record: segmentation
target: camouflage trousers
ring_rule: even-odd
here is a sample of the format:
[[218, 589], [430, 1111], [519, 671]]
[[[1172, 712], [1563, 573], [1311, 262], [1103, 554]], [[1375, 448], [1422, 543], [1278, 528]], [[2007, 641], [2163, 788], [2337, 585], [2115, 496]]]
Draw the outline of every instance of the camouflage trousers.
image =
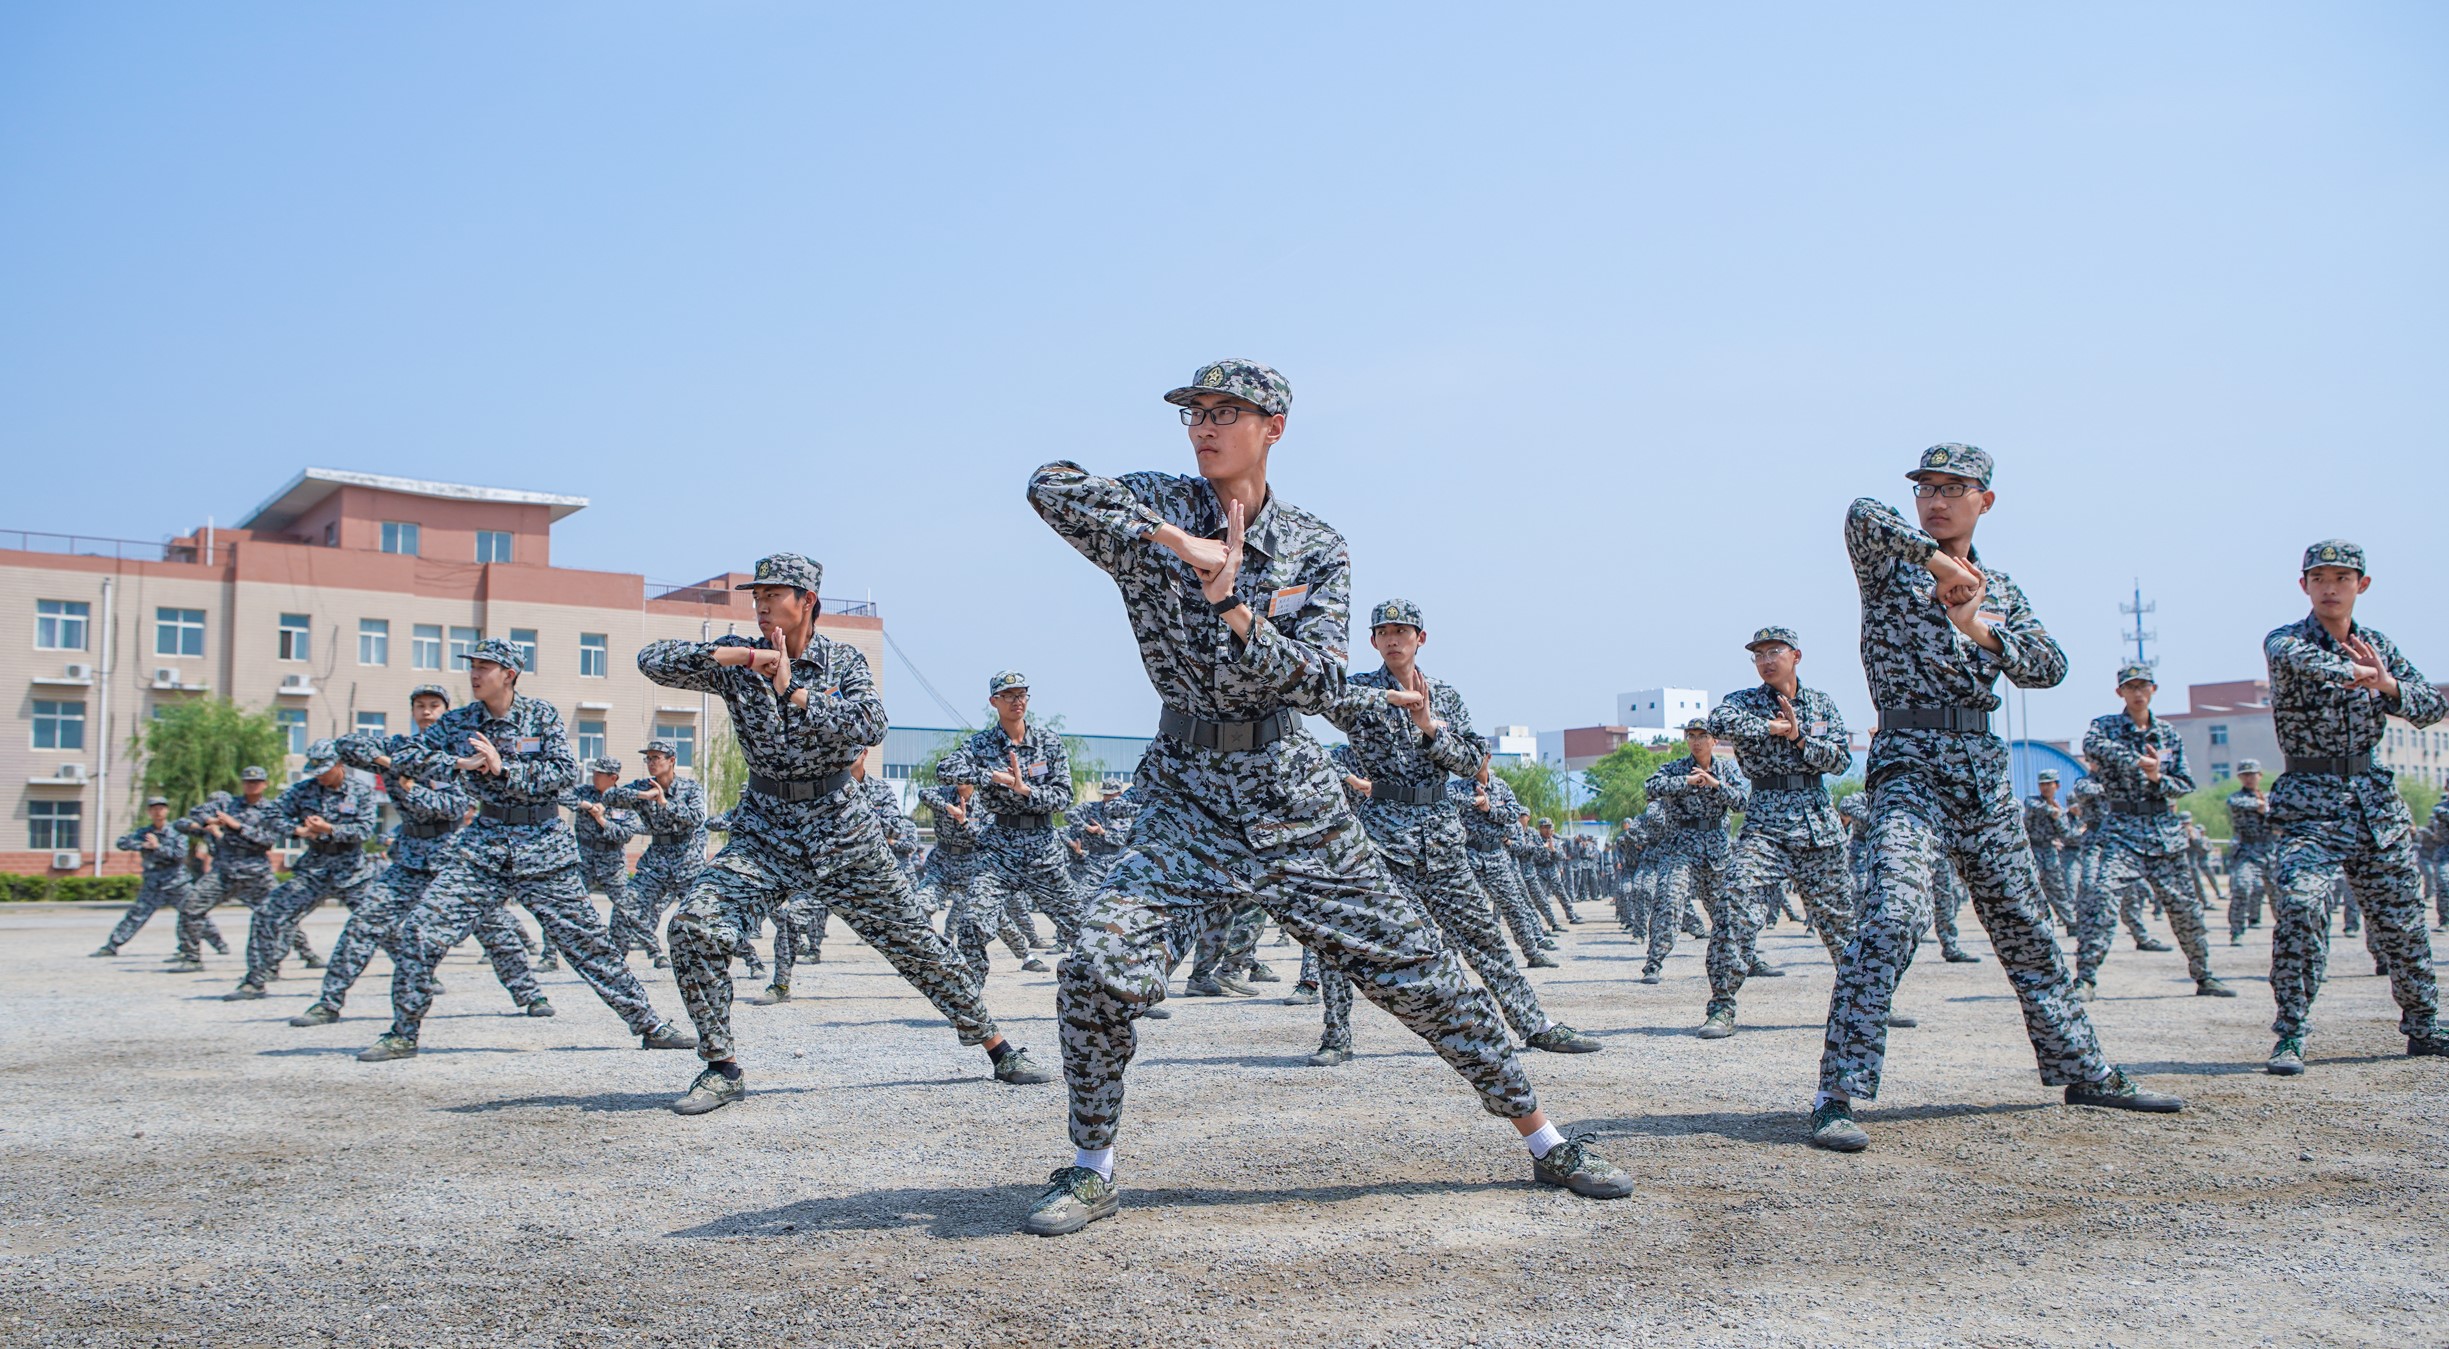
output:
[[[1678, 916], [1688, 904], [1698, 903], [1711, 917], [1704, 962], [1711, 987], [1709, 1013], [1734, 1013], [1737, 993], [1747, 976], [1753, 954], [1750, 948], [1760, 926], [1756, 892], [1738, 887], [1730, 871], [1690, 852], [1671, 852], [1661, 859], [1655, 886], [1657, 907]], [[1652, 948], [1643, 972], [1658, 972], [1666, 956], [1658, 946], [1658, 924], [1653, 922]], [[1673, 930], [1669, 924], [1666, 939], [1671, 950]]]
[[289, 879], [274, 889], [255, 910], [251, 918], [247, 948], [248, 971], [243, 982], [259, 988], [276, 976], [285, 953], [303, 940], [299, 929], [305, 915], [326, 899], [334, 899], [353, 911], [363, 898], [377, 871], [358, 855], [352, 855], [335, 864], [315, 865], [302, 858]]
[[1032, 957], [1027, 936], [1014, 924], [1008, 905], [983, 907], [976, 901], [974, 880], [979, 865], [973, 853], [949, 858], [940, 853], [928, 863], [928, 871], [936, 875], [929, 886], [948, 897], [949, 903], [943, 935], [959, 950], [964, 964], [981, 987], [990, 969], [989, 953], [993, 940], [1000, 938], [1016, 962], [1024, 963]]
[[1191, 977], [1195, 980], [1218, 976], [1239, 977], [1255, 963], [1255, 952], [1266, 923], [1266, 912], [1253, 902], [1219, 912], [1222, 920], [1208, 923], [1200, 928], [1193, 946]]
[[685, 900], [691, 891], [703, 864], [686, 862], [650, 865], [644, 857], [626, 885], [628, 917], [623, 936], [623, 951], [642, 949], [654, 955], [664, 954], [658, 935], [667, 911]]
[[821, 943], [824, 925], [830, 914], [826, 907], [814, 894], [803, 892], [790, 895], [772, 914], [772, 985], [785, 989], [790, 988], [803, 945], [807, 947], [813, 958], [821, 958]]
[[[1462, 954], [1517, 1035], [1525, 1041], [1552, 1025], [1529, 982], [1508, 950], [1486, 894], [1479, 887], [1463, 847], [1439, 848], [1423, 847], [1420, 862], [1386, 867], [1416, 912], [1430, 918], [1448, 946]], [[1325, 1014], [1321, 1048], [1351, 1049], [1352, 981], [1330, 963], [1322, 969], [1319, 985]]]
[[[237, 903], [252, 911], [259, 908], [279, 884], [268, 860], [259, 863], [217, 864], [190, 887], [190, 904], [181, 910], [179, 957], [186, 959], [198, 959], [208, 928], [218, 936], [209, 916], [212, 909], [223, 903]], [[305, 958], [314, 954], [302, 931], [292, 928], [287, 949]]]
[[1526, 883], [1543, 896], [1543, 902], [1562, 912], [1567, 922], [1578, 922], [1571, 905], [1572, 896], [1566, 891], [1561, 863], [1553, 862], [1541, 863], [1535, 862], [1524, 869]]
[[[1710, 914], [1714, 928], [1719, 913], [1714, 897], [1727, 881], [1721, 870], [1687, 848], [1661, 847], [1650, 864], [1651, 876], [1652, 915], [1649, 927], [1649, 947], [1643, 970], [1644, 975], [1659, 973], [1673, 949], [1678, 928], [1687, 912], [1696, 908]], [[1753, 924], [1726, 924], [1728, 937], [1747, 949], [1757, 926]]]
[[2265, 902], [2270, 896], [2272, 849], [2268, 843], [2235, 849], [2228, 858], [2229, 885], [2228, 928], [2232, 937], [2241, 936], [2248, 928], [2262, 923]]
[[2444, 849], [2441, 855], [2435, 857], [2426, 873], [2430, 882], [2438, 920], [2444, 926], [2449, 926], [2449, 849]]
[[1125, 1073], [1136, 1049], [1135, 1020], [1166, 997], [1166, 972], [1178, 962], [1202, 922], [1255, 900], [1293, 937], [1426, 1042], [1475, 1089], [1489, 1113], [1516, 1120], [1537, 1111], [1538, 1101], [1487, 993], [1471, 985], [1462, 963], [1401, 893], [1341, 796], [1316, 742], [1297, 736], [1261, 751], [1226, 753], [1186, 749], [1161, 738], [1142, 761], [1140, 791], [1145, 792], [1130, 845], [1088, 907], [1076, 941], [1058, 968], [1058, 1005], [1073, 1145], [1089, 1150], [1112, 1146], [1122, 1113]]
[[2019, 1004], [2045, 1085], [2101, 1082], [2110, 1072], [2042, 908], [2045, 902], [2019, 805], [2002, 779], [1986, 789], [1935, 768], [1889, 776], [1870, 789], [1868, 893], [1857, 917], [1856, 934], [1838, 967], [1824, 1038], [1819, 1087], [1834, 1096], [1873, 1100], [1879, 1087], [1893, 993], [1912, 956], [1916, 930], [1929, 910], [1934, 865], [1950, 861], [1962, 877]]
[[2370, 934], [2367, 941], [2378, 962], [2387, 966], [2393, 997], [2401, 1008], [2400, 1031], [2410, 1037], [2432, 1034], [2437, 1024], [2438, 994], [2413, 842], [2405, 837], [2386, 847], [2374, 847], [2360, 825], [2344, 821], [2292, 822], [2278, 844], [2272, 868], [2271, 894], [2275, 923], [2270, 980], [2278, 1012], [2272, 1028], [2280, 1038], [2304, 1038], [2312, 1028], [2311, 1011], [2325, 973], [2335, 888], [2342, 879], [2360, 903]]
[[[386, 866], [367, 887], [334, 944], [324, 974], [319, 1001], [338, 1011], [378, 947], [389, 951], [395, 944], [401, 918], [413, 910], [430, 886], [437, 872], [394, 865]], [[545, 995], [534, 977], [516, 921], [506, 910], [496, 909], [473, 930], [499, 982], [522, 1009]]]
[[1037, 842], [1029, 837], [1006, 841], [1003, 847], [981, 847], [971, 886], [972, 901], [988, 911], [1003, 909], [1025, 933], [1032, 930], [1027, 916], [1031, 905], [1054, 922], [1059, 944], [1070, 945], [1081, 923], [1079, 895], [1073, 890], [1063, 858], [1066, 852], [1051, 831], [1045, 831], [1042, 847], [1018, 846]]
[[669, 938], [673, 973], [699, 1038], [699, 1056], [712, 1063], [733, 1058], [736, 1051], [731, 1024], [733, 990], [729, 964], [753, 932], [788, 898], [804, 894], [838, 914], [946, 1017], [964, 1045], [983, 1045], [999, 1034], [975, 982], [950, 944], [935, 932], [872, 819], [848, 812], [865, 810], [849, 792], [811, 802], [789, 803], [745, 793], [726, 845], [702, 871], [670, 925]]
[[414, 1041], [430, 1004], [432, 972], [446, 952], [515, 901], [528, 910], [565, 961], [634, 1034], [646, 1035], [662, 1021], [589, 901], [584, 880], [575, 864], [529, 876], [517, 876], [458, 857], [445, 863], [395, 927], [389, 948], [394, 962], [392, 993], [394, 1016], [391, 1033]]
[[2197, 982], [2212, 977], [2200, 898], [2192, 883], [2191, 869], [2184, 854], [2148, 855], [2113, 840], [2103, 844], [2092, 883], [2080, 898], [2076, 978], [2093, 983], [2113, 944], [2117, 923], [2110, 896], [2124, 894], [2138, 907], [2145, 889], [2155, 893], [2185, 956], [2190, 974]]
[[1800, 894], [1810, 925], [1828, 950], [1832, 963], [1840, 963], [1854, 930], [1854, 907], [1845, 847], [1840, 843], [1817, 847], [1783, 841], [1747, 828], [1736, 840], [1733, 849], [1734, 884], [1738, 891], [1762, 896], [1764, 903], [1781, 903], [1783, 887], [1790, 883]]
[[2061, 933], [2075, 933], [2079, 928], [2079, 914], [2076, 901], [2070, 890], [2065, 859], [2054, 849], [2045, 851], [2035, 848], [2035, 859], [2048, 909]]
[[132, 940], [158, 910], [168, 907], [180, 923], [186, 922], [186, 909], [192, 902], [192, 885], [183, 864], [175, 868], [149, 869], [143, 874], [138, 894], [106, 939], [106, 945], [116, 949]]
[[1511, 859], [1501, 849], [1467, 849], [1468, 860], [1474, 877], [1513, 936], [1516, 946], [1526, 958], [1537, 951], [1545, 932]]
[[634, 912], [625, 853], [620, 849], [580, 845], [578, 869], [584, 886], [588, 891], [602, 894], [607, 903], [609, 936], [623, 956], [636, 949], [656, 954], [660, 949], [651, 925], [642, 921]]

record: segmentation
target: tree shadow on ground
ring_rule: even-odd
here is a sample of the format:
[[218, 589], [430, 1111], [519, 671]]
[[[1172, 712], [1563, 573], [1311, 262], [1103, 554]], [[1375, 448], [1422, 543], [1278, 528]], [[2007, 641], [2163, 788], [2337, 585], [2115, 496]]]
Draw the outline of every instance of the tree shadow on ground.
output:
[[[1804, 1128], [1809, 1113], [1801, 1108], [1766, 1111], [1717, 1111], [1576, 1120], [1566, 1132], [1589, 1130], [1608, 1136], [1669, 1138], [1703, 1133], [1745, 1142], [1808, 1146]], [[1866, 1125], [1971, 1116], [2022, 1113], [2063, 1107], [2055, 1102], [2022, 1102], [1979, 1105], [1937, 1104], [1886, 1109], [1857, 1105], [1856, 1119]]]
[[[1043, 1184], [884, 1189], [836, 1198], [803, 1200], [773, 1208], [727, 1215], [666, 1234], [678, 1238], [782, 1237], [805, 1233], [877, 1231], [915, 1228], [940, 1239], [975, 1239], [1017, 1233], [1030, 1205], [1043, 1190]], [[1329, 1203], [1400, 1196], [1433, 1196], [1524, 1189], [1528, 1181], [1445, 1182], [1390, 1181], [1377, 1183], [1230, 1190], [1198, 1188], [1123, 1189], [1124, 1210], [1192, 1209], [1297, 1202]]]
[[[660, 1092], [605, 1092], [582, 1095], [545, 1095], [494, 1099], [436, 1108], [444, 1113], [481, 1114], [522, 1109], [550, 1109], [574, 1107], [588, 1113], [667, 1111], [678, 1092]], [[753, 1089], [751, 1097], [810, 1093], [820, 1089], [811, 1087], [760, 1087]]]

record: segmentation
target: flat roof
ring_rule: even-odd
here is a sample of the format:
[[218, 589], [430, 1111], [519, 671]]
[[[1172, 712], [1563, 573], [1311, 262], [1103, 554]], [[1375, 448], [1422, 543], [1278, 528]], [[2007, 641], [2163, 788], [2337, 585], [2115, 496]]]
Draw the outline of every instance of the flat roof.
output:
[[555, 523], [590, 504], [585, 497], [423, 480], [312, 467], [303, 470], [237, 524], [241, 528], [277, 530], [289, 525], [341, 486], [354, 486], [440, 499], [522, 505], [542, 505], [551, 508], [550, 519]]

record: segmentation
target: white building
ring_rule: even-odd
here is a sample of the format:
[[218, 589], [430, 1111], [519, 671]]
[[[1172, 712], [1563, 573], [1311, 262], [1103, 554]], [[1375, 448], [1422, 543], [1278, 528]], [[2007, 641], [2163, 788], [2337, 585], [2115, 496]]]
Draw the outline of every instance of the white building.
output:
[[1515, 763], [1531, 761], [1540, 758], [1538, 738], [1527, 725], [1502, 725], [1490, 729], [1485, 735], [1492, 755], [1496, 761]]
[[1714, 703], [1706, 690], [1667, 687], [1637, 690], [1617, 695], [1615, 723], [1634, 732], [1633, 739], [1646, 742], [1654, 737], [1650, 732], [1665, 732], [1671, 736], [1680, 734], [1687, 720], [1708, 715]]

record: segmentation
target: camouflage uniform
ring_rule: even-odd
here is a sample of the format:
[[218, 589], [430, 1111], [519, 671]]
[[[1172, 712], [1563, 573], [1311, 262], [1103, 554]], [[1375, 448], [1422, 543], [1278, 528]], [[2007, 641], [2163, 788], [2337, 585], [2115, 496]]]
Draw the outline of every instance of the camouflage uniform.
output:
[[930, 927], [891, 851], [873, 803], [849, 776], [851, 765], [884, 737], [886, 714], [865, 658], [851, 646], [813, 632], [806, 647], [790, 661], [792, 684], [809, 695], [805, 709], [751, 669], [719, 664], [714, 653], [723, 646], [772, 650], [769, 639], [727, 635], [710, 642], [670, 640], [651, 643], [637, 656], [641, 673], [658, 684], [722, 697], [752, 778], [730, 815], [733, 833], [703, 871], [669, 928], [673, 970], [699, 1034], [699, 1056], [715, 1064], [732, 1058], [730, 958], [742, 940], [788, 898], [803, 892], [823, 900], [949, 1020], [964, 1046], [997, 1039], [997, 1030], [957, 953]]
[[[346, 738], [361, 757], [387, 753], [394, 771], [421, 783], [461, 785], [479, 804], [478, 818], [457, 832], [430, 883], [393, 929], [393, 1023], [388, 1036], [414, 1046], [430, 1001], [430, 976], [443, 954], [514, 901], [529, 910], [561, 956], [633, 1033], [648, 1037], [665, 1026], [589, 902], [574, 834], [559, 813], [558, 802], [577, 783], [578, 771], [560, 715], [549, 702], [518, 694], [500, 718], [481, 702], [466, 702], [388, 751], [362, 735]], [[498, 773], [461, 772], [457, 760], [472, 753], [470, 736], [482, 734], [501, 755]], [[506, 643], [487, 640], [470, 656], [520, 670], [521, 655]]]
[[1013, 927], [1002, 905], [980, 908], [974, 897], [974, 878], [979, 865], [978, 842], [984, 808], [964, 808], [968, 819], [957, 822], [945, 811], [960, 804], [953, 784], [940, 784], [921, 793], [933, 817], [937, 844], [927, 863], [922, 882], [947, 894], [949, 905], [944, 926], [944, 938], [958, 949], [968, 971], [982, 985], [991, 965], [988, 954], [991, 936], [1001, 936], [1017, 962], [1032, 959], [1026, 938]]
[[1545, 848], [1532, 826], [1527, 814], [1508, 830], [1508, 853], [1534, 911], [1548, 932], [1561, 932], [1565, 924], [1553, 905], [1551, 894], [1541, 878], [1538, 856]]
[[[939, 781], [972, 786], [976, 806], [992, 813], [992, 818], [979, 832], [978, 869], [970, 885], [977, 905], [1005, 908], [1007, 897], [1025, 896], [1057, 925], [1058, 940], [1068, 943], [1077, 935], [1080, 903], [1071, 888], [1064, 860], [1067, 855], [1052, 826], [1052, 816], [1072, 806], [1072, 789], [1068, 753], [1058, 733], [1033, 723], [1016, 743], [997, 725], [988, 726], [938, 761]], [[993, 783], [992, 774], [1006, 770], [1016, 754], [1030, 791], [1025, 795]]]
[[1836, 962], [1854, 930], [1842, 826], [1828, 797], [1824, 775], [1842, 774], [1851, 763], [1850, 743], [1840, 710], [1825, 692], [1801, 686], [1792, 700], [1801, 740], [1769, 734], [1767, 724], [1782, 715], [1776, 690], [1763, 685], [1729, 694], [1707, 718], [1711, 733], [1731, 748], [1751, 789], [1742, 828], [1734, 847], [1735, 892], [1765, 897], [1791, 882], [1800, 893], [1812, 926]]
[[[2043, 913], [2045, 899], [2010, 778], [2007, 745], [1992, 733], [1901, 724], [1926, 718], [1904, 709], [1942, 709], [1962, 725], [2001, 706], [1992, 684], [2002, 674], [2019, 687], [2047, 688], [2063, 680], [2066, 660], [2010, 577], [1987, 568], [1984, 607], [2002, 651], [1994, 654], [1961, 635], [1950, 622], [1923, 564], [1939, 545], [1878, 500], [1860, 499], [1849, 509], [1844, 533], [1862, 601], [1861, 656], [1875, 704], [1883, 710], [1867, 766], [1869, 888], [1833, 989], [1821, 1067], [1821, 1089], [1833, 1098], [1874, 1099], [1878, 1090], [1894, 988], [1908, 962], [1935, 863], [1951, 859], [1969, 885], [1974, 904], [2018, 998], [2044, 1083], [2055, 1085], [2098, 1083], [2112, 1076]], [[1925, 454], [1925, 469], [1946, 470], [1931, 459], [1954, 451], [1935, 448]]]
[[292, 864], [289, 879], [278, 886], [256, 910], [251, 921], [247, 948], [248, 970], [239, 990], [258, 993], [272, 979], [302, 917], [326, 898], [336, 899], [353, 912], [378, 869], [363, 847], [379, 826], [379, 811], [372, 788], [363, 778], [348, 773], [339, 787], [326, 787], [316, 780], [317, 766], [338, 762], [332, 744], [328, 740], [309, 747], [306, 777], [289, 786], [277, 806], [287, 833], [313, 816], [325, 819], [334, 829], [326, 838], [304, 840], [304, 849]]
[[[562, 795], [558, 803], [572, 810], [571, 820], [582, 880], [589, 890], [602, 893], [607, 901], [610, 939], [624, 956], [633, 949], [655, 954], [661, 950], [652, 923], [634, 911], [625, 846], [645, 828], [635, 813], [612, 804], [591, 783], [581, 783]], [[597, 760], [591, 770], [618, 776], [619, 759]], [[591, 804], [603, 807], [603, 823], [581, 807]]]
[[1486, 994], [1470, 985], [1461, 962], [1411, 908], [1347, 805], [1326, 752], [1289, 713], [1323, 714], [1343, 694], [1350, 561], [1341, 536], [1274, 493], [1249, 522], [1235, 592], [1251, 609], [1246, 641], [1208, 609], [1190, 566], [1147, 541], [1166, 522], [1207, 539], [1223, 536], [1225, 513], [1204, 479], [1152, 472], [1100, 479], [1067, 462], [1041, 467], [1029, 482], [1030, 503], [1058, 534], [1116, 580], [1151, 682], [1169, 714], [1136, 771], [1141, 802], [1130, 845], [1090, 904], [1077, 941], [1058, 969], [1058, 1003], [1075, 1147], [1109, 1148], [1122, 1111], [1124, 1073], [1136, 1047], [1134, 1020], [1166, 995], [1163, 974], [1204, 912], [1258, 901], [1286, 930], [1427, 1042], [1475, 1087], [1489, 1112], [1514, 1120], [1537, 1111], [1537, 1099]]
[[1472, 777], [1455, 777], [1446, 783], [1446, 793], [1463, 825], [1467, 859], [1477, 883], [1504, 919], [1525, 959], [1536, 964], [1544, 945], [1544, 931], [1507, 849], [1507, 834], [1526, 814], [1505, 780], [1492, 774], [1485, 790], [1490, 807], [1484, 812], [1476, 806], [1482, 788]]
[[2024, 800], [2024, 819], [2027, 837], [2032, 847], [2049, 910], [2064, 931], [2075, 932], [2077, 925], [2077, 914], [2069, 895], [2066, 857], [2062, 849], [2073, 836], [2065, 809], [2057, 802], [2036, 794]]
[[[2270, 820], [2280, 831], [2270, 886], [2276, 915], [2270, 979], [2278, 1009], [2273, 1031], [2283, 1040], [2306, 1038], [2326, 959], [2332, 887], [2343, 877], [2362, 906], [2376, 956], [2387, 964], [2394, 997], [2401, 1009], [2400, 1030], [2412, 1041], [2436, 1034], [2437, 994], [2429, 936], [2424, 919], [2411, 816], [2389, 770], [2369, 761], [2394, 714], [2420, 729], [2449, 715], [2449, 703], [2380, 631], [2356, 622], [2352, 632], [2371, 646], [2400, 686], [2395, 699], [2352, 686], [2352, 662], [2315, 616], [2271, 631], [2265, 642], [2275, 729], [2290, 766], [2270, 791]], [[2320, 560], [2324, 547], [2342, 552], [2353, 546], [2331, 543], [2307, 551], [2306, 569], [2335, 563]]]
[[1543, 837], [1533, 830], [1528, 833], [1526, 853], [1529, 865], [1524, 869], [1526, 878], [1556, 909], [1561, 910], [1566, 923], [1579, 922], [1564, 882], [1564, 838], [1553, 835]]
[[[1408, 711], [1386, 703], [1385, 694], [1404, 687], [1384, 667], [1349, 678], [1321, 714], [1350, 737], [1349, 756], [1372, 789], [1358, 812], [1366, 833], [1400, 889], [1470, 964], [1519, 1036], [1528, 1041], [1554, 1025], [1507, 948], [1486, 894], [1477, 882], [1467, 854], [1463, 823], [1447, 792], [1448, 776], [1476, 776], [1482, 756], [1466, 705], [1452, 685], [1426, 675], [1432, 717], [1443, 726], [1432, 736], [1421, 735]], [[1324, 1048], [1350, 1050], [1351, 982], [1331, 964], [1320, 972], [1325, 1012]], [[1373, 620], [1421, 626], [1417, 611], [1399, 601], [1379, 606]]]
[[157, 826], [147, 823], [120, 836], [114, 843], [115, 850], [141, 854], [143, 870], [138, 894], [105, 941], [105, 952], [114, 952], [135, 936], [158, 909], [169, 907], [174, 915], [182, 914], [191, 901], [191, 882], [187, 867], [190, 850], [188, 839], [173, 827], [173, 821]]
[[2439, 926], [2449, 927], [2449, 811], [2444, 811], [2436, 802], [2425, 831], [2419, 838], [2419, 858], [2424, 868], [2426, 879], [2434, 898]]
[[628, 883], [629, 930], [623, 933], [622, 949], [625, 956], [631, 941], [643, 939], [646, 952], [660, 959], [664, 956], [657, 937], [667, 911], [687, 897], [706, 861], [708, 838], [705, 822], [708, 813], [702, 783], [676, 773], [660, 802], [645, 795], [657, 784], [648, 776], [604, 791], [604, 803], [635, 813], [639, 833], [649, 836], [649, 845], [640, 856]]
[[2271, 803], [2268, 794], [2239, 790], [2227, 798], [2233, 841], [2227, 860], [2230, 883], [2228, 924], [2233, 942], [2239, 941], [2248, 927], [2261, 925], [2263, 904], [2270, 893], [2270, 871], [2276, 839], [2270, 816]]
[[[2174, 815], [2172, 803], [2195, 789], [2179, 732], [2153, 714], [2147, 727], [2138, 727], [2123, 710], [2096, 718], [2087, 731], [2083, 751], [2094, 767], [2090, 779], [2102, 785], [2101, 852], [2092, 884], [2080, 895], [2081, 921], [2078, 934], [2077, 979], [2093, 984], [2116, 934], [2111, 895], [2146, 885], [2156, 892], [2187, 961], [2190, 975], [2199, 983], [2212, 978], [2200, 903], [2191, 883], [2183, 824]], [[2162, 769], [2156, 783], [2136, 767], [2143, 753], [2156, 746]], [[2134, 667], [2123, 673], [2149, 678], [2148, 668]]]
[[[1702, 904], [1712, 920], [1706, 962], [1712, 992], [1709, 1015], [1732, 1014], [1749, 966], [1743, 951], [1744, 938], [1756, 921], [1749, 895], [1732, 883], [1733, 854], [1725, 827], [1727, 813], [1745, 809], [1749, 789], [1733, 755], [1714, 756], [1708, 769], [1718, 780], [1717, 786], [1695, 787], [1687, 779], [1701, 768], [1688, 754], [1663, 765], [1646, 782], [1647, 797], [1660, 805], [1662, 829], [1658, 849], [1657, 904], [1677, 914], [1694, 898]], [[1658, 974], [1672, 948], [1672, 931], [1662, 947], [1654, 923], [1652, 943], [1643, 974]]]
[[[237, 798], [222, 797], [206, 804], [237, 821], [237, 829], [207, 827], [191, 818], [177, 822], [184, 832], [207, 836], [213, 860], [208, 872], [190, 890], [190, 907], [181, 914], [198, 920], [194, 924], [182, 923], [180, 958], [194, 961], [201, 951], [188, 934], [200, 940], [212, 909], [223, 903], [235, 903], [256, 911], [272, 893], [277, 883], [271, 852], [286, 840], [288, 827], [280, 813], [278, 796], [269, 792], [252, 804]], [[311, 963], [315, 959], [302, 929], [293, 928], [287, 937], [289, 949]]]

